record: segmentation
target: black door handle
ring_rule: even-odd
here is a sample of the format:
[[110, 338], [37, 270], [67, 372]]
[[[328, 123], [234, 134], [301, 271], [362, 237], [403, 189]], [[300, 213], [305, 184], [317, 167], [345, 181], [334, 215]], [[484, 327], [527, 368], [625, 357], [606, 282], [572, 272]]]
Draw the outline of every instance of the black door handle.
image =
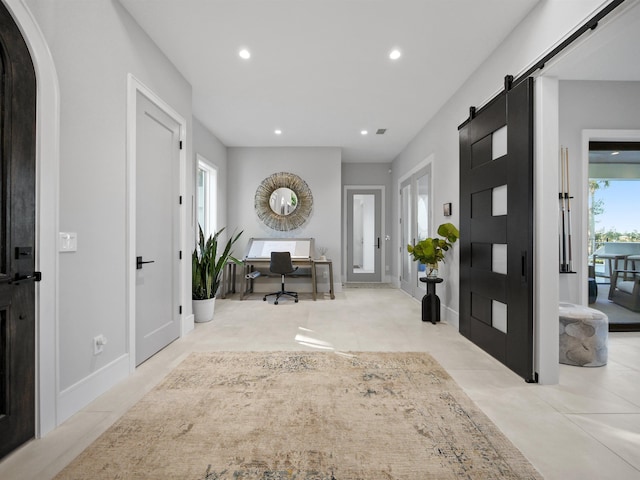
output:
[[380, 237], [377, 237], [377, 248], [380, 249]]
[[142, 256], [137, 256], [136, 259], [136, 269], [142, 269], [142, 265], [145, 264], [154, 263], [154, 261], [144, 261], [142, 260]]
[[34, 272], [33, 274], [27, 275], [16, 274], [15, 277], [11, 278], [8, 282], [9, 284], [16, 285], [29, 281], [40, 282], [42, 277], [41, 276], [41, 272]]

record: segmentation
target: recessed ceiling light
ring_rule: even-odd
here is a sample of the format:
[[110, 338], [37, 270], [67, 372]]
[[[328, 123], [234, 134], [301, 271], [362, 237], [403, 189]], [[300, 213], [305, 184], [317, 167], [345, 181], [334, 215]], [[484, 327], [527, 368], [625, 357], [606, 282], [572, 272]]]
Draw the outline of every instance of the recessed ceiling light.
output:
[[399, 59], [401, 56], [401, 52], [397, 49], [395, 49], [390, 52], [389, 57], [390, 59], [395, 60]]
[[619, 155], [620, 152], [618, 151], [615, 151], [611, 152], [611, 155]]
[[281, 135], [282, 134], [282, 130], [278, 129], [277, 129], [273, 132], [277, 135]]
[[366, 130], [361, 130], [361, 135], [367, 135], [368, 133], [368, 131]]
[[239, 56], [244, 59], [249, 59], [251, 56], [250, 52], [246, 49], [241, 49], [239, 52]]

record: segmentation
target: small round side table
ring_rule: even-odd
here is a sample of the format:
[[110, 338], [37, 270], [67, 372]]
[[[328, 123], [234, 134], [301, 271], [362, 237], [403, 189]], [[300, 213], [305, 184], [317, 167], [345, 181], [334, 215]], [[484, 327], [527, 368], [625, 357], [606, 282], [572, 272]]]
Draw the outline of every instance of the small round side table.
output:
[[433, 324], [440, 321], [440, 300], [436, 293], [436, 284], [444, 282], [442, 278], [436, 278], [422, 277], [418, 280], [426, 284], [426, 293], [422, 300], [422, 321], [425, 322], [429, 321]]

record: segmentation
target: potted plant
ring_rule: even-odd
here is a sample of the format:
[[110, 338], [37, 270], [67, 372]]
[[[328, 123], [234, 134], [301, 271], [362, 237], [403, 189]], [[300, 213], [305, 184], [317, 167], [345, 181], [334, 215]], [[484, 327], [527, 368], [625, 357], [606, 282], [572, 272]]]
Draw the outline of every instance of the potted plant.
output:
[[412, 256], [414, 261], [418, 261], [426, 265], [427, 269], [427, 277], [434, 278], [438, 276], [438, 262], [443, 261], [446, 253], [459, 238], [459, 231], [452, 223], [444, 223], [438, 227], [437, 232], [442, 238], [437, 237], [424, 239], [414, 245], [407, 245], [407, 250]]
[[223, 271], [228, 261], [238, 264], [243, 263], [232, 255], [232, 247], [241, 235], [242, 231], [228, 239], [222, 252], [218, 257], [219, 238], [224, 229], [222, 228], [206, 240], [201, 227], [199, 225], [199, 240], [192, 254], [192, 297], [195, 322], [207, 322], [212, 320], [215, 306], [215, 297], [219, 287]]

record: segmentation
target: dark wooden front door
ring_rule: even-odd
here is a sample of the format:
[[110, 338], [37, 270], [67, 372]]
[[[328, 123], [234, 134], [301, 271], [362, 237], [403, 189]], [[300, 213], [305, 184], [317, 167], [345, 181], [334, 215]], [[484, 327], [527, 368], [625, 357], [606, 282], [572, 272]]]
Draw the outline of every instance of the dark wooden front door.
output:
[[533, 81], [530, 77], [497, 97], [460, 128], [460, 288], [460, 329], [461, 333], [528, 381], [535, 381], [533, 358], [533, 119]]
[[0, 3], [0, 182], [1, 215], [0, 236], [0, 458], [34, 436], [35, 430], [35, 288], [34, 284], [35, 240], [35, 142], [36, 86], [34, 69], [26, 44], [7, 9]]

